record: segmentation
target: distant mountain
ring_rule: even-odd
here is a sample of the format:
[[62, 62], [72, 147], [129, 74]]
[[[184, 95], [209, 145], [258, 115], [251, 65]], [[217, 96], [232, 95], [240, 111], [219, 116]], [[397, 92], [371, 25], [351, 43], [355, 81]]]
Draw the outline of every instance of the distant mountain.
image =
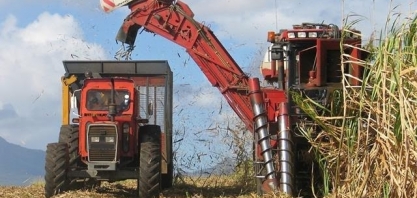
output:
[[29, 185], [31, 182], [42, 179], [44, 172], [44, 168], [45, 152], [41, 150], [37, 150], [25, 148], [21, 146], [9, 143], [4, 139], [0, 136], [0, 185], [4, 186], [7, 185], [16, 185], [20, 186], [25, 185]]

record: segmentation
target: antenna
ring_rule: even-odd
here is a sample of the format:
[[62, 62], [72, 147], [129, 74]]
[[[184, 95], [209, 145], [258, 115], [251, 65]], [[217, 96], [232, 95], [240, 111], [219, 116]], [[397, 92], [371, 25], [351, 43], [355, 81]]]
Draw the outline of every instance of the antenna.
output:
[[275, 23], [276, 27], [276, 31], [278, 31], [278, 13], [277, 0], [275, 0], [275, 15], [276, 19]]

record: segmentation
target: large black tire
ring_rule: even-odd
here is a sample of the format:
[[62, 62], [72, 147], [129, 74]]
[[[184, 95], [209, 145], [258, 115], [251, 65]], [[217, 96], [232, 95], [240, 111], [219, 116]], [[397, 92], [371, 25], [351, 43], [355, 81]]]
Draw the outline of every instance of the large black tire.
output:
[[160, 138], [161, 130], [159, 126], [155, 125], [145, 125], [147, 126], [140, 127], [139, 134], [139, 172], [139, 176], [137, 182], [137, 189], [139, 197], [158, 197], [161, 190], [161, 147]]
[[48, 198], [60, 193], [66, 190], [67, 188], [66, 176], [68, 164], [68, 147], [66, 143], [51, 143], [47, 145], [45, 164], [45, 197]]
[[[69, 159], [68, 160], [68, 171], [76, 170], [78, 166], [82, 164], [80, 159], [79, 150], [79, 125], [63, 125], [60, 130], [59, 139], [59, 143], [66, 143], [68, 146]], [[86, 180], [82, 181], [75, 181], [79, 179], [84, 179], [82, 178], [67, 178], [66, 182], [67, 184], [67, 190], [75, 190], [84, 189], [88, 190], [96, 188], [100, 186], [102, 182], [90, 178]]]
[[[80, 160], [79, 149], [78, 151], [79, 145], [79, 125], [62, 125], [60, 131], [59, 138], [59, 142], [62, 143], [66, 143], [68, 146], [69, 159], [68, 160], [68, 171], [76, 170], [78, 165], [82, 162]], [[68, 190], [72, 190], [87, 189], [92, 189], [84, 182], [76, 182], [77, 178], [67, 178], [66, 183], [67, 181], [67, 184]]]
[[72, 167], [77, 166], [78, 163], [80, 158], [78, 151], [79, 143], [79, 130], [78, 125], [62, 125], [60, 131], [59, 138], [59, 142], [62, 143], [67, 143], [68, 147], [69, 157], [69, 167]]

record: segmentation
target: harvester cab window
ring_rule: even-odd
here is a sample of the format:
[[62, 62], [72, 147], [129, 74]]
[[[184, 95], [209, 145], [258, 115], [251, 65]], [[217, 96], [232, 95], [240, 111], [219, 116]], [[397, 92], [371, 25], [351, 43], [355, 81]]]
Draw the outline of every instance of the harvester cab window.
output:
[[[87, 109], [93, 111], [104, 111], [108, 110], [108, 106], [111, 102], [111, 90], [89, 90], [87, 93]], [[117, 110], [119, 111], [123, 111], [128, 109], [129, 105], [125, 102], [126, 98], [126, 96], [130, 95], [128, 91], [126, 90], [115, 90], [114, 97], [114, 101], [117, 106]]]

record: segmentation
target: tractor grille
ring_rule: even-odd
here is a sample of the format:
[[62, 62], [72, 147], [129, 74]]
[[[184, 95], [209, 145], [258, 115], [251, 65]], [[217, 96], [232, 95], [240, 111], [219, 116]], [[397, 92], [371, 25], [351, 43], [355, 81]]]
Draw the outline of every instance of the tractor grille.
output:
[[[90, 125], [88, 128], [88, 136], [87, 134], [88, 141], [88, 145], [89, 161], [116, 161], [117, 145], [117, 129], [115, 125]], [[113, 142], [105, 141], [109, 138], [113, 138]], [[96, 141], [94, 143], [93, 140], [95, 137]]]
[[113, 161], [115, 157], [115, 150], [98, 150], [90, 149], [89, 152], [89, 160], [92, 161]]

